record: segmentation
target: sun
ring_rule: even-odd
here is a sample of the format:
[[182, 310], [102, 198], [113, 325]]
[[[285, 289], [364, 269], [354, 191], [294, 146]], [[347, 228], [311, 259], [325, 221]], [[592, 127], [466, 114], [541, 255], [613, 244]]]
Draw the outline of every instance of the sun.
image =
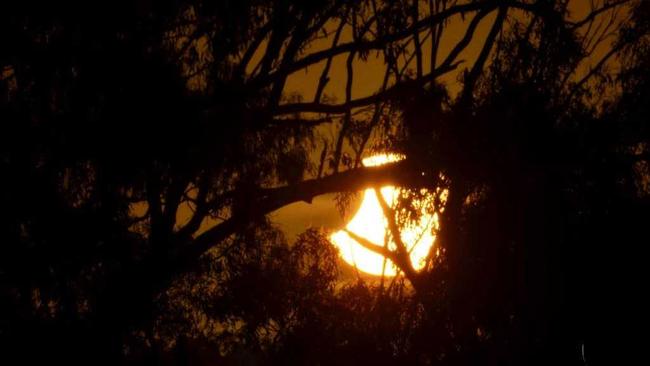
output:
[[[389, 249], [394, 249], [394, 242], [385, 243], [386, 237], [386, 226], [387, 222], [374, 189], [370, 188], [364, 191], [362, 203], [352, 219], [346, 225], [347, 230], [357, 235], [365, 238], [378, 245], [388, 245]], [[332, 243], [339, 249], [340, 255], [345, 262], [368, 274], [375, 275], [396, 276], [397, 270], [393, 263], [385, 257], [362, 246], [348, 235], [343, 229], [334, 233], [331, 237]], [[430, 214], [423, 211], [417, 224], [401, 229], [401, 238], [410, 253], [410, 257], [413, 267], [418, 271], [426, 265], [425, 261], [435, 241], [434, 229], [438, 224], [438, 218], [436, 214]], [[402, 156], [394, 154], [383, 154], [370, 157], [363, 160], [364, 166], [376, 166], [401, 160]], [[394, 202], [398, 190], [393, 186], [382, 186], [380, 191], [385, 201], [389, 203]]]

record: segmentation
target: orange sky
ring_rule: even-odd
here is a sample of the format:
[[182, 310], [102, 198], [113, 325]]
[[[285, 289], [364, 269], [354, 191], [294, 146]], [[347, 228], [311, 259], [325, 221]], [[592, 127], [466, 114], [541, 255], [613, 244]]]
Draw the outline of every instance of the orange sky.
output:
[[[341, 218], [333, 201], [334, 194], [314, 198], [313, 203], [298, 202], [285, 207], [273, 213], [271, 217], [287, 234], [291, 239], [310, 226], [323, 227], [337, 230], [344, 226], [346, 218]], [[356, 98], [371, 95], [380, 88], [385, 70], [383, 59], [379, 52], [372, 53], [365, 62], [357, 58], [354, 64], [354, 80], [351, 97]], [[496, 16], [496, 11], [482, 19], [471, 43], [459, 56], [464, 62], [456, 71], [443, 76], [439, 81], [444, 83], [453, 96], [459, 91], [458, 74], [467, 68], [471, 67]], [[304, 96], [307, 101], [312, 99], [320, 76], [325, 64], [324, 61], [306, 70], [302, 70], [291, 75], [286, 83], [285, 94], [298, 93]], [[442, 36], [438, 56], [438, 62], [443, 59], [463, 36], [473, 16], [469, 15], [464, 20], [459, 16], [455, 16], [446, 27]], [[335, 97], [338, 102], [344, 100], [346, 73], [345, 63], [347, 55], [340, 55], [333, 60], [330, 72], [330, 80], [324, 92]], [[590, 11], [590, 0], [573, 0], [569, 5], [572, 20], [583, 19]], [[331, 39], [323, 39], [314, 43], [313, 48], [305, 52], [311, 52], [331, 46]], [[605, 42], [592, 56], [596, 60], [608, 50], [609, 43]], [[430, 68], [430, 58], [425, 50], [423, 62], [424, 71]], [[333, 138], [335, 133], [332, 127], [328, 127], [320, 132]], [[342, 33], [341, 42], [350, 41], [350, 31]], [[590, 60], [588, 64], [582, 65], [581, 72], [584, 73], [595, 62]], [[349, 210], [352, 216], [359, 205], [358, 201], [353, 203]], [[508, 15], [521, 17], [522, 13], [518, 11], [513, 11]], [[423, 50], [430, 49], [430, 42], [425, 42]], [[335, 27], [335, 23], [328, 26]]]

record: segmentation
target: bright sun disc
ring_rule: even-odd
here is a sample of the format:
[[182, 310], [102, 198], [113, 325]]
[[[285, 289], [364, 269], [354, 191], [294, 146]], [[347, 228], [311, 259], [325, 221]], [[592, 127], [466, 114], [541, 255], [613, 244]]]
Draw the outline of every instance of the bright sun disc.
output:
[[[397, 271], [392, 262], [381, 255], [362, 246], [341, 229], [331, 236], [332, 242], [338, 248], [342, 259], [362, 272], [374, 275], [396, 276]], [[364, 191], [363, 199], [359, 209], [346, 226], [347, 230], [372, 242], [381, 246], [385, 245], [387, 220], [384, 215], [374, 189], [370, 188]], [[418, 271], [426, 265], [425, 260], [428, 255], [435, 240], [432, 230], [437, 223], [437, 216], [422, 212], [419, 222], [412, 226], [401, 229], [401, 238], [410, 253], [410, 257], [413, 267]], [[402, 156], [393, 154], [387, 155], [383, 154], [370, 157], [363, 160], [364, 166], [376, 166], [401, 160]], [[380, 190], [385, 201], [389, 203], [393, 202], [398, 190], [392, 186], [383, 186]], [[388, 245], [389, 249], [395, 249], [395, 244], [389, 241]]]

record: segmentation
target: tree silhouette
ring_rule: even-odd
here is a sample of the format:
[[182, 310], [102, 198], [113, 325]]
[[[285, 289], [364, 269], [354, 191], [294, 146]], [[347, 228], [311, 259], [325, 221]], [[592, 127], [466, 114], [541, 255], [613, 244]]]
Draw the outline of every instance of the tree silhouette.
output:
[[[29, 362], [57, 359], [82, 363], [195, 363], [203, 352], [215, 363], [499, 363], [580, 363], [599, 347], [598, 303], [615, 304], [627, 291], [601, 301], [600, 287], [609, 281], [599, 273], [614, 254], [620, 263], [635, 263], [631, 245], [641, 239], [648, 212], [647, 106], [648, 6], [642, 1], [595, 1], [582, 17], [573, 17], [570, 1], [262, 1], [193, 1], [69, 3], [39, 7], [29, 3], [8, 4], [0, 17], [0, 85], [2, 197], [0, 276], [0, 343]], [[291, 243], [270, 223], [268, 215], [279, 208], [327, 193], [350, 192], [389, 184], [402, 187], [400, 199], [394, 208], [380, 198], [395, 252], [356, 236], [357, 241], [392, 260], [404, 275], [389, 283], [338, 283], [335, 255], [324, 234], [310, 229]], [[447, 194], [430, 202], [441, 218], [435, 246], [444, 250], [422, 272], [415, 271], [399, 238], [402, 224], [422, 211], [411, 207], [422, 190]], [[376, 151], [404, 154], [405, 160], [376, 167], [362, 167], [361, 158]], [[380, 65], [375, 89], [363, 90], [363, 69]], [[314, 81], [295, 93], [296, 76], [315, 72]], [[465, 25], [454, 40], [454, 24]], [[203, 342], [207, 350], [191, 351]]]

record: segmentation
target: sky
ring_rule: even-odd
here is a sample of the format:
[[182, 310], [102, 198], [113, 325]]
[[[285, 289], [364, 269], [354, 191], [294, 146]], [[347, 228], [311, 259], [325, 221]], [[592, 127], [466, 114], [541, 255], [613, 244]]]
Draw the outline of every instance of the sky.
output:
[[[290, 240], [309, 227], [321, 227], [331, 230], [340, 230], [359, 207], [361, 194], [349, 206], [347, 217], [342, 217], [337, 209], [333, 199], [335, 194], [316, 197], [311, 203], [301, 202], [294, 203], [272, 213], [271, 218], [273, 222], [283, 229]], [[367, 60], [356, 59], [353, 65], [354, 79], [352, 94], [352, 99], [372, 95], [380, 88], [385, 68], [382, 56], [378, 53], [371, 53]], [[496, 11], [482, 20], [477, 29], [473, 40], [458, 58], [464, 61], [456, 71], [446, 75], [438, 80], [445, 84], [452, 96], [457, 94], [460, 89], [458, 80], [459, 73], [472, 66], [495, 19]], [[291, 75], [288, 80], [284, 92], [288, 94], [297, 93], [304, 96], [307, 101], [313, 98], [321, 73], [325, 65], [324, 61], [306, 70], [302, 70]], [[443, 59], [463, 36], [473, 16], [468, 16], [464, 19], [460, 16], [456, 16], [449, 23], [443, 33], [438, 55], [438, 63]], [[325, 94], [332, 96], [339, 102], [344, 101], [346, 74], [345, 62], [347, 55], [338, 55], [332, 62], [330, 73], [330, 80], [325, 89]], [[574, 0], [569, 3], [572, 20], [583, 19], [590, 11], [590, 0]], [[423, 49], [423, 67], [426, 72], [430, 67], [430, 58], [427, 51], [430, 47], [430, 42], [425, 42]], [[312, 49], [306, 50], [307, 53], [330, 47], [331, 39], [316, 41]], [[606, 42], [594, 52], [592, 59], [596, 60], [607, 51], [610, 43]], [[331, 126], [319, 131], [331, 138], [336, 133]], [[340, 42], [350, 41], [350, 32], [343, 32]], [[521, 17], [523, 13], [511, 10], [510, 16]], [[582, 73], [589, 69], [590, 63], [582, 66]], [[329, 24], [330, 29], [336, 28], [336, 24]], [[321, 154], [319, 150], [314, 153]]]

